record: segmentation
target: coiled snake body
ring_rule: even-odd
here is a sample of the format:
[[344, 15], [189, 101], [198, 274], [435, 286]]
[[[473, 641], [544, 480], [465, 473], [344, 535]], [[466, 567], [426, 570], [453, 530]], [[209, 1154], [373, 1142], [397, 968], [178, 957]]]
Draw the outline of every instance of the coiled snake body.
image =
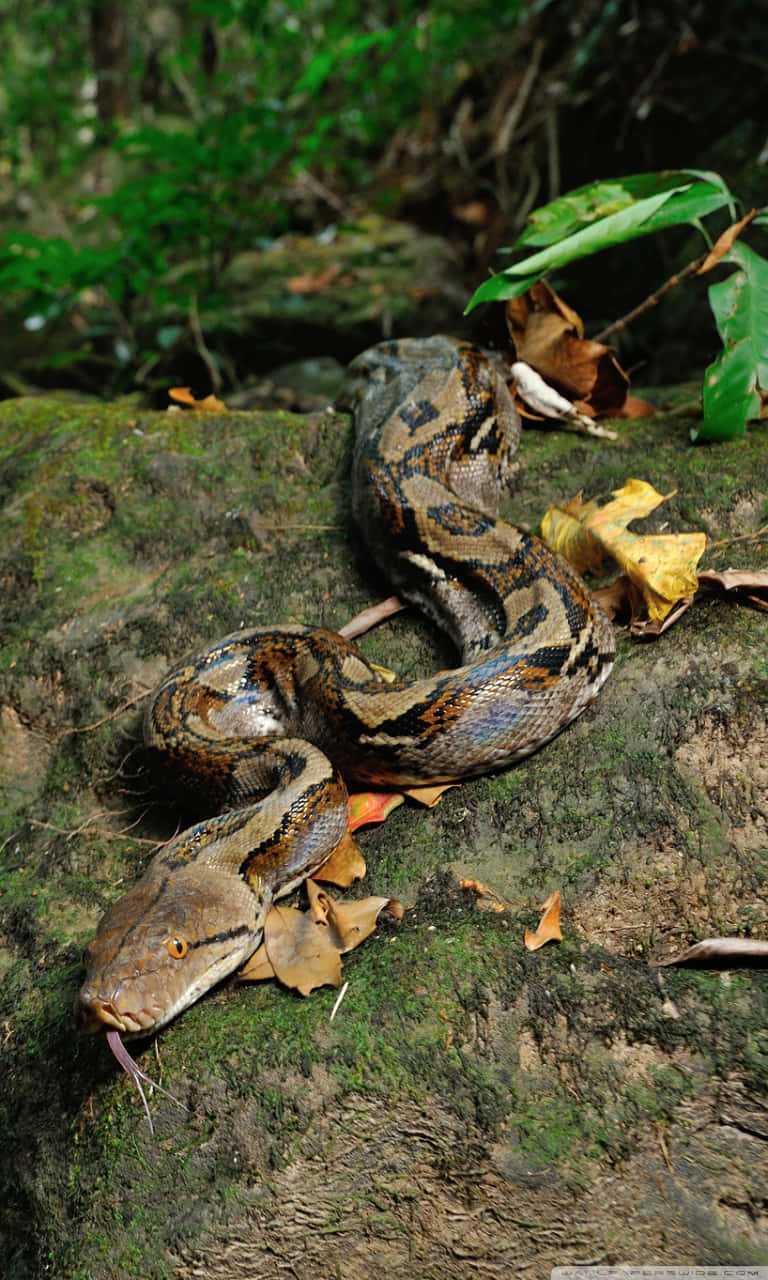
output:
[[478, 348], [441, 337], [379, 344], [352, 365], [356, 437], [352, 473], [353, 510], [368, 546], [402, 595], [416, 602], [450, 634], [461, 654], [462, 666], [419, 681], [383, 684], [352, 643], [327, 630], [290, 626], [240, 631], [176, 667], [157, 689], [146, 717], [146, 743], [228, 806], [221, 814], [180, 834], [159, 852], [140, 881], [107, 912], [86, 954], [86, 980], [78, 998], [83, 1025], [139, 1033], [157, 1029], [244, 962], [260, 942], [264, 916], [275, 896], [287, 892], [324, 863], [347, 829], [348, 803], [345, 783], [395, 785], [447, 781], [498, 768], [534, 751], [582, 711], [599, 690], [613, 663], [613, 630], [576, 573], [540, 541], [498, 520], [496, 503], [520, 425], [504, 380]]

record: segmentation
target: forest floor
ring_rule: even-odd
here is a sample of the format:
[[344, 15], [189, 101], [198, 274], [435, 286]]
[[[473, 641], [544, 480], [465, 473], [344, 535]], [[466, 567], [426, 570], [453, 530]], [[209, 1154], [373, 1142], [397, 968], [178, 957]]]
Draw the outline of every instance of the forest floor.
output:
[[[593, 708], [549, 746], [512, 770], [450, 790], [432, 811], [405, 805], [360, 839], [369, 869], [360, 893], [396, 895], [408, 908], [401, 925], [385, 924], [344, 965], [349, 988], [332, 1022], [333, 988], [303, 999], [274, 984], [223, 985], [138, 1051], [139, 1063], [190, 1109], [151, 1095], [152, 1137], [137, 1096], [98, 1036], [80, 1036], [72, 1018], [82, 950], [102, 914], [182, 819], [148, 775], [140, 738], [143, 701], [169, 666], [185, 652], [244, 625], [298, 621], [336, 627], [390, 590], [358, 555], [346, 494], [349, 419], [331, 413], [152, 413], [132, 406], [25, 399], [0, 404], [4, 525], [0, 555], [5, 617], [1, 662], [0, 1011], [2, 1070], [0, 1236], [7, 1280], [52, 1274], [61, 1280], [313, 1277], [543, 1277], [563, 1263], [768, 1264], [768, 990], [765, 973], [661, 970], [655, 963], [699, 937], [742, 932], [766, 937], [768, 622], [764, 614], [718, 600], [693, 608], [660, 640], [639, 644], [619, 630], [617, 667]], [[653, 418], [621, 423], [616, 444], [555, 431], [524, 432], [521, 473], [506, 514], [534, 528], [548, 505], [576, 494], [604, 495], [635, 475], [676, 496], [654, 525], [707, 531], [707, 567], [766, 565], [768, 422], [731, 443], [694, 448], [674, 399]], [[453, 661], [437, 636], [409, 612], [362, 638], [365, 654], [408, 678]], [[564, 942], [529, 955], [521, 938], [554, 888], [564, 897]], [[509, 905], [497, 914], [459, 886], [467, 876], [489, 884]]]

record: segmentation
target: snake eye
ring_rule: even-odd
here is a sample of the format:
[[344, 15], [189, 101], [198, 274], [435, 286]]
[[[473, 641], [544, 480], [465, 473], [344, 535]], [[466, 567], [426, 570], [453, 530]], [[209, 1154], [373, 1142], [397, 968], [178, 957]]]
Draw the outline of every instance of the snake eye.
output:
[[183, 936], [175, 935], [166, 942], [167, 949], [170, 956], [175, 959], [180, 959], [184, 958], [188, 950], [188, 945], [187, 941]]

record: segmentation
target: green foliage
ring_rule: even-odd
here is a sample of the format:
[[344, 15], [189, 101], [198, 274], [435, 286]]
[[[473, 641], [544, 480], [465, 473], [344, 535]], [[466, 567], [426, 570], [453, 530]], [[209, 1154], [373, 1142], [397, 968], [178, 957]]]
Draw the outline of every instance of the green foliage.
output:
[[693, 438], [726, 439], [744, 432], [746, 421], [759, 415], [761, 404], [760, 390], [768, 391], [768, 262], [747, 245], [737, 241], [723, 260], [727, 263], [736, 263], [737, 269], [728, 278], [709, 287], [709, 299], [724, 346], [718, 358], [706, 370], [703, 387], [703, 423]]
[[[492, 55], [500, 30], [514, 30], [525, 5], [517, 0], [500, 13], [492, 0], [479, 0], [468, 8], [458, 0], [438, 0], [425, 10], [416, 0], [374, 1], [363, 10], [351, 2], [284, 0], [194, 0], [182, 23], [171, 9], [154, 18], [151, 35], [127, 6], [130, 118], [113, 122], [109, 151], [104, 152], [105, 127], [96, 119], [95, 80], [89, 69], [88, 9], [44, 0], [27, 26], [18, 12], [1, 52], [0, 105], [5, 105], [6, 127], [0, 138], [0, 183], [4, 167], [15, 185], [37, 190], [55, 173], [68, 173], [69, 230], [64, 234], [41, 235], [41, 220], [15, 227], [0, 238], [0, 283], [7, 301], [34, 331], [78, 310], [85, 293], [90, 304], [77, 321], [84, 345], [74, 359], [120, 335], [123, 355], [107, 358], [129, 368], [132, 358], [145, 361], [174, 341], [179, 314], [216, 296], [223, 269], [236, 251], [266, 242], [286, 228], [291, 206], [279, 197], [307, 167], [333, 172], [336, 186], [373, 187], [379, 153], [399, 129], [415, 129], [425, 110], [437, 110], [477, 62]], [[148, 51], [157, 57], [160, 88], [151, 108], [139, 105]], [[216, 30], [218, 65], [212, 73], [201, 66], [201, 29], [206, 21]], [[161, 311], [171, 299], [175, 315], [147, 339], [146, 315]]]
[[[586, 185], [534, 211], [525, 230], [507, 253], [535, 250], [481, 284], [466, 307], [467, 313], [480, 303], [513, 298], [525, 292], [548, 272], [605, 249], [671, 227], [692, 224], [710, 241], [700, 220], [725, 208], [735, 218], [735, 201], [719, 175], [691, 170], [671, 173], [643, 174]], [[739, 268], [728, 279], [710, 286], [709, 298], [725, 348], [706, 372], [703, 393], [703, 422], [692, 438], [723, 440], [744, 433], [748, 420], [759, 415], [762, 391], [768, 390], [768, 260], [737, 240], [722, 260]], [[765, 224], [765, 213], [755, 222]]]
[[589, 184], [535, 211], [531, 218], [531, 225], [507, 252], [511, 253], [529, 246], [543, 246], [536, 252], [493, 276], [478, 288], [467, 307], [470, 312], [478, 303], [517, 297], [549, 271], [602, 250], [662, 229], [687, 223], [697, 224], [699, 219], [726, 206], [732, 207], [732, 197], [718, 175], [696, 175], [691, 170], [678, 173], [635, 175], [627, 178]]

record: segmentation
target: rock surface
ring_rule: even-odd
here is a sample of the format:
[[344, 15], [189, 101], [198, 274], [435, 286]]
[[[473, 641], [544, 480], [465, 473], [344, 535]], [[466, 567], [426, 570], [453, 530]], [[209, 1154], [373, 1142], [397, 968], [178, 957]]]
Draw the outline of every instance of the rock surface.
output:
[[[343, 415], [145, 413], [132, 408], [33, 400], [0, 404], [2, 532], [0, 1014], [3, 1089], [0, 1235], [8, 1280], [25, 1277], [339, 1277], [543, 1275], [563, 1263], [768, 1263], [768, 994], [762, 973], [659, 971], [652, 962], [705, 935], [741, 932], [766, 937], [768, 617], [722, 602], [703, 604], [652, 645], [620, 637], [617, 667], [595, 706], [546, 749], [507, 773], [462, 785], [430, 812], [404, 806], [361, 840], [369, 872], [361, 893], [395, 894], [411, 907], [400, 927], [383, 925], [344, 965], [350, 988], [332, 1023], [333, 989], [302, 1000], [277, 986], [223, 987], [193, 1007], [152, 1044], [135, 1046], [142, 1065], [191, 1108], [186, 1116], [160, 1095], [149, 1100], [158, 1134], [151, 1138], [137, 1098], [98, 1037], [79, 1037], [70, 1012], [80, 979], [79, 956], [100, 915], [180, 821], [178, 806], [147, 775], [139, 733], [143, 700], [180, 654], [241, 625], [299, 620], [335, 627], [389, 590], [359, 555], [345, 491], [349, 425]], [[708, 567], [766, 565], [766, 423], [740, 442], [693, 450], [684, 417], [666, 414], [621, 426], [618, 444], [540, 432], [524, 434], [521, 478], [508, 514], [533, 528], [549, 503], [573, 494], [602, 495], [635, 474], [679, 495], [657, 519], [673, 529], [704, 528], [713, 544]], [[362, 639], [367, 655], [407, 677], [452, 661], [441, 641], [409, 614]], [[564, 895], [564, 944], [527, 954], [521, 936], [553, 888]], [[458, 886], [463, 876], [485, 881], [510, 904], [498, 915]]]

